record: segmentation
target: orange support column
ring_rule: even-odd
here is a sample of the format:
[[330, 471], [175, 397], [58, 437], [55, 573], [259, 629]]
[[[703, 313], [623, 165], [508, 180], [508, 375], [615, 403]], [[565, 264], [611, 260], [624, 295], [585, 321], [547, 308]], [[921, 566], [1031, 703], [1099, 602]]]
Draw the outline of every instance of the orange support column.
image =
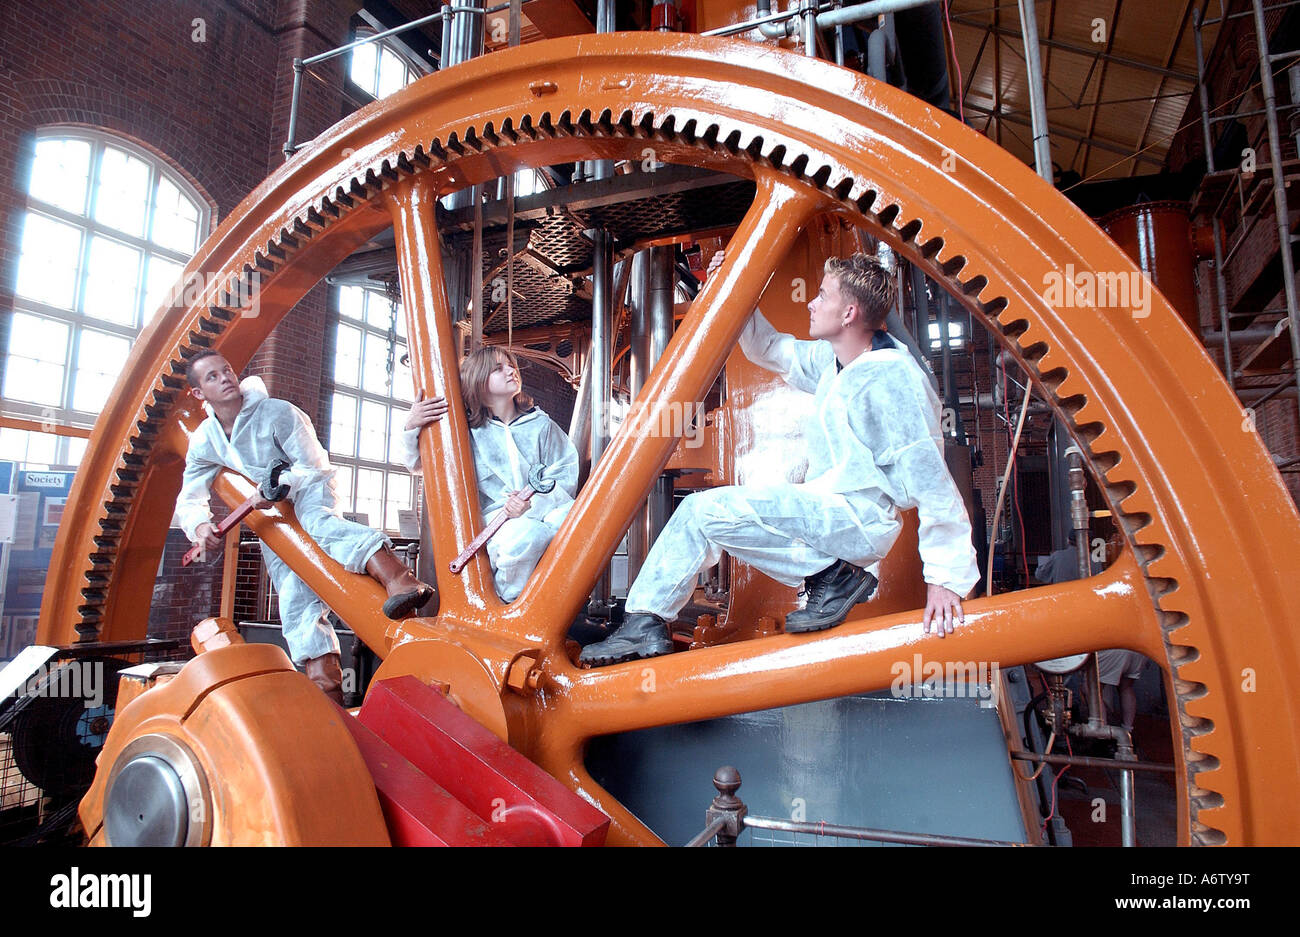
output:
[[419, 445], [424, 477], [425, 505], [430, 524], [438, 587], [443, 607], [483, 609], [500, 604], [491, 586], [486, 554], [481, 553], [459, 576], [451, 573], [447, 565], [481, 528], [468, 425], [459, 382], [459, 364], [435, 218], [438, 193], [435, 183], [427, 174], [415, 177], [389, 195], [388, 205], [393, 218], [399, 274], [408, 329], [408, 346], [416, 395], [444, 396], [450, 408], [446, 416], [420, 434]]

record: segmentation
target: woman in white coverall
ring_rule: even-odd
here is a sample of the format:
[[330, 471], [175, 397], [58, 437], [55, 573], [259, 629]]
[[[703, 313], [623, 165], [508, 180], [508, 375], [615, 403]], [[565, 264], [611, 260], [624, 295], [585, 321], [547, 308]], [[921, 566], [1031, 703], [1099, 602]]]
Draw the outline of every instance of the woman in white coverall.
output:
[[943, 459], [939, 402], [926, 375], [908, 352], [880, 329], [893, 301], [892, 277], [874, 259], [861, 254], [827, 261], [819, 294], [810, 304], [810, 342], [777, 332], [756, 310], [740, 336], [740, 347], [750, 360], [783, 376], [789, 385], [816, 396], [815, 418], [806, 426], [808, 469], [803, 483], [727, 486], [692, 494], [675, 511], [649, 553], [627, 597], [625, 623], [611, 638], [583, 649], [581, 662], [600, 665], [670, 652], [672, 644], [666, 625], [690, 599], [700, 569], [717, 563], [723, 550], [788, 586], [807, 580], [807, 607], [787, 615], [786, 632], [816, 631], [842, 623], [853, 605], [868, 598], [877, 582], [865, 569], [887, 555], [900, 530], [899, 508], [918, 508], [920, 550], [928, 589], [924, 628], [928, 634], [932, 618], [941, 637], [963, 618], [960, 603], [979, 579], [967, 510]]
[[[460, 366], [461, 387], [468, 415], [481, 509], [485, 526], [502, 510], [509, 518], [486, 545], [496, 590], [503, 603], [517, 598], [573, 503], [578, 480], [578, 455], [567, 434], [522, 392], [517, 362], [511, 353], [485, 346], [470, 354]], [[401, 441], [404, 461], [413, 474], [421, 468], [417, 442], [420, 429], [439, 418], [446, 408], [439, 399], [418, 401], [411, 410]], [[529, 473], [539, 464], [543, 466], [542, 478], [557, 483], [549, 493], [534, 493], [528, 502], [518, 496], [527, 489]]]
[[[381, 533], [343, 518], [337, 502], [333, 469], [306, 415], [287, 401], [270, 398], [260, 377], [249, 377], [240, 383], [230, 365], [220, 354], [205, 352], [190, 359], [188, 375], [194, 396], [202, 401], [209, 414], [190, 438], [182, 486], [175, 510], [175, 521], [190, 540], [214, 552], [220, 548], [209, 508], [210, 484], [223, 468], [233, 469], [261, 485], [276, 460], [287, 460], [291, 467], [278, 480], [289, 487], [288, 497], [300, 526], [329, 555], [351, 573], [367, 572], [384, 586], [389, 597], [382, 610], [391, 618], [401, 618], [427, 603], [434, 591], [416, 578], [393, 552], [389, 539]], [[292, 659], [336, 702], [342, 702], [339, 645], [325, 605], [263, 542], [262, 558], [278, 595], [282, 631]]]

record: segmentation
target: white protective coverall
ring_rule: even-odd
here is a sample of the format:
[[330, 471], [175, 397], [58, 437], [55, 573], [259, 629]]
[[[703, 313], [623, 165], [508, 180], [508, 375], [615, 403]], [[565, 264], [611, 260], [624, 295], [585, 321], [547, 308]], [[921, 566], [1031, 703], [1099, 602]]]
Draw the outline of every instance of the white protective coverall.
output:
[[[502, 509], [511, 493], [528, 487], [528, 475], [537, 464], [545, 466], [541, 477], [557, 482], [550, 493], [534, 493], [526, 514], [506, 521], [485, 547], [493, 573], [496, 591], [503, 602], [510, 602], [518, 597], [545, 550], [571, 508], [576, 494], [578, 474], [578, 453], [566, 433], [539, 407], [534, 407], [507, 424], [494, 417], [470, 431], [481, 508], [485, 526]], [[401, 439], [403, 459], [410, 471], [419, 473], [418, 429], [403, 431]]]
[[[231, 468], [260, 485], [277, 459], [287, 459], [293, 467], [280, 475], [280, 481], [290, 486], [289, 498], [301, 527], [325, 552], [352, 573], [363, 573], [372, 554], [391, 542], [382, 533], [343, 518], [337, 501], [333, 469], [307, 415], [287, 401], [269, 398], [264, 382], [256, 376], [242, 380], [243, 402], [229, 438], [208, 403], [203, 404], [209, 415], [191, 436], [181, 490], [173, 519], [193, 542], [198, 526], [213, 519], [209, 509], [210, 485], [222, 468]], [[283, 634], [294, 663], [340, 651], [338, 641], [328, 618], [328, 607], [263, 542], [262, 557], [277, 593]]]
[[965, 597], [979, 577], [967, 510], [943, 458], [939, 403], [929, 379], [905, 348], [889, 337], [886, 348], [865, 351], [840, 370], [832, 347], [824, 340], [799, 340], [778, 331], [756, 310], [740, 336], [740, 348], [751, 361], [782, 376], [792, 387], [815, 395], [815, 417], [805, 426], [808, 466], [804, 482], [721, 487], [692, 494], [676, 509], [649, 553], [626, 601], [627, 613], [650, 613], [671, 621], [690, 598], [699, 571], [718, 562], [723, 550], [787, 585], [796, 585], [840, 559], [862, 567], [872, 566], [888, 553], [901, 529], [899, 509], [917, 507], [924, 580]]

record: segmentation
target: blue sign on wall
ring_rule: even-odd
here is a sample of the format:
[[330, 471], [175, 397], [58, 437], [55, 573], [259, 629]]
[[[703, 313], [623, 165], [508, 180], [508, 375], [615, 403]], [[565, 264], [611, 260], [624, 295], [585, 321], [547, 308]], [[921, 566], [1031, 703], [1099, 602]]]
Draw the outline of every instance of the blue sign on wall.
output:
[[18, 498], [13, 542], [9, 545], [8, 568], [4, 584], [3, 611], [3, 628], [0, 632], [0, 654], [13, 655], [34, 637], [33, 621], [39, 613], [55, 540], [75, 474], [70, 471], [12, 471], [12, 463], [0, 463], [9, 466], [12, 474], [11, 490]]

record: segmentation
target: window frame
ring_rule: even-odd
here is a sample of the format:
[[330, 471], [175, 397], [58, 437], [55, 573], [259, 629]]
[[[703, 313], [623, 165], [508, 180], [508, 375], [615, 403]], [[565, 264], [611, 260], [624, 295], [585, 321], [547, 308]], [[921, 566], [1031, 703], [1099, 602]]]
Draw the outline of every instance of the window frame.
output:
[[[409, 485], [406, 509], [416, 509], [416, 479], [401, 462], [377, 460], [359, 455], [363, 428], [362, 404], [368, 402], [384, 406], [388, 416], [385, 432], [387, 452], [391, 460], [395, 446], [391, 429], [395, 412], [409, 411], [413, 401], [393, 396], [398, 361], [408, 347], [407, 338], [397, 333], [397, 324], [402, 314], [400, 303], [391, 310], [388, 330], [370, 322], [371, 302], [389, 305], [391, 301], [384, 291], [368, 286], [351, 283], [330, 283], [328, 323], [331, 330], [330, 357], [322, 371], [322, 392], [329, 402], [325, 423], [327, 430], [325, 447], [332, 466], [350, 469], [352, 481], [345, 499], [341, 498], [344, 512], [357, 512], [357, 484], [360, 470], [380, 471], [383, 475], [381, 494], [382, 516], [377, 519], [368, 517], [369, 526], [394, 534], [399, 534], [399, 527], [386, 525], [390, 488], [395, 475], [405, 479]], [[364, 389], [366, 340], [371, 336], [384, 339], [388, 344], [389, 379], [387, 396]], [[340, 326], [359, 329], [361, 336], [357, 366], [356, 385], [341, 383], [335, 377], [338, 348], [337, 335]], [[353, 427], [350, 456], [334, 451], [334, 395], [350, 398], [356, 402], [356, 418]], [[358, 289], [365, 295], [359, 318], [343, 315], [341, 299], [343, 289]]]
[[[157, 310], [147, 305], [150, 263], [153, 257], [184, 268], [209, 234], [214, 214], [205, 196], [168, 161], [131, 140], [97, 128], [55, 125], [39, 128], [32, 136], [21, 218], [11, 315], [24, 314], [57, 322], [68, 327], [68, 333], [58, 407], [0, 396], [0, 411], [5, 415], [84, 428], [93, 427], [100, 411], [78, 410], [72, 405], [76, 397], [78, 363], [83, 332], [87, 329], [134, 343]], [[33, 216], [76, 228], [81, 238], [77, 256], [77, 274], [70, 308], [59, 307], [18, 293], [17, 277], [28, 220]], [[137, 291], [130, 325], [86, 314], [91, 251], [97, 237], [138, 252], [135, 284]], [[142, 223], [143, 236], [125, 232], [94, 218], [100, 191], [99, 177], [105, 152], [111, 147], [145, 163], [148, 168], [147, 196]], [[37, 168], [37, 147], [45, 140], [86, 142], [90, 147], [83, 215], [30, 194], [33, 177]], [[194, 251], [189, 254], [150, 240], [159, 207], [159, 183], [164, 179], [197, 208]], [[55, 464], [69, 465], [73, 437], [56, 436]], [[7, 374], [11, 350], [7, 342], [3, 352]]]

